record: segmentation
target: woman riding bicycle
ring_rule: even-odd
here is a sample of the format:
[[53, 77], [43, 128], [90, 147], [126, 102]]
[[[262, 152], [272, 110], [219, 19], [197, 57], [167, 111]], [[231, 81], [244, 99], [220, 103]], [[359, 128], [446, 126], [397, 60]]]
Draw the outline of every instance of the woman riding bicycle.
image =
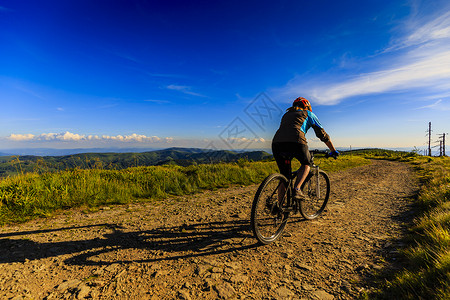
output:
[[297, 200], [305, 198], [300, 189], [302, 184], [310, 171], [311, 160], [311, 156], [309, 152], [305, 135], [308, 129], [312, 127], [316, 135], [321, 141], [325, 143], [330, 150], [329, 156], [336, 158], [339, 154], [333, 145], [328, 134], [326, 133], [315, 114], [312, 111], [310, 103], [307, 99], [300, 97], [294, 100], [292, 107], [288, 108], [286, 112], [282, 117], [280, 126], [274, 136], [272, 143], [272, 151], [281, 174], [289, 178], [291, 177], [291, 160], [295, 157], [300, 161], [301, 165], [295, 183], [295, 192], [294, 196]]

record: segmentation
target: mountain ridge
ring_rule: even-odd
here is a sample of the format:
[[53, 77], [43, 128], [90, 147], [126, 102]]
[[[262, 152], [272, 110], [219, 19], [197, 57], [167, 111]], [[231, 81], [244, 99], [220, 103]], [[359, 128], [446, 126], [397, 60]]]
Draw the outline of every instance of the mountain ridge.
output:
[[194, 164], [226, 162], [235, 162], [241, 159], [256, 161], [268, 159], [273, 156], [265, 151], [256, 151], [240, 152], [228, 150], [212, 150], [197, 148], [183, 148], [173, 147], [171, 148], [142, 152], [132, 152], [120, 153], [108, 152], [102, 153], [90, 152], [69, 155], [55, 156], [43, 156], [27, 155], [19, 156], [15, 155], [5, 156], [0, 156], [0, 176], [6, 176], [16, 174], [22, 172], [29, 172], [45, 170], [48, 171], [55, 171], [74, 168], [89, 169], [89, 168], [112, 169], [124, 169], [130, 167], [142, 166], [173, 165], [186, 166]]

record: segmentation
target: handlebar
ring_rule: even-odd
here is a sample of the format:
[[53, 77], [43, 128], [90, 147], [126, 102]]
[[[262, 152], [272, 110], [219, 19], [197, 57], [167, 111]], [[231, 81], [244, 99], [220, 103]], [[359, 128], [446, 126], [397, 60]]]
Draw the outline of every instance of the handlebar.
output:
[[327, 158], [329, 157], [333, 157], [334, 159], [338, 159], [337, 158], [340, 154], [337, 150], [335, 151], [333, 151], [327, 154]]
[[320, 150], [316, 149], [314, 150], [310, 150], [311, 156], [314, 157], [314, 154], [324, 154], [326, 158], [334, 157], [332, 158], [336, 159], [341, 154], [336, 150], [337, 151], [328, 152], [325, 150]]

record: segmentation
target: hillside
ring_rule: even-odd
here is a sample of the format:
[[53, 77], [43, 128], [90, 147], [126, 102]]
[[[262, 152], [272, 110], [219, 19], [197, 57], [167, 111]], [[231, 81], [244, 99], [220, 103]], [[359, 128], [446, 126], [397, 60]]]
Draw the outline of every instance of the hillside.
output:
[[168, 148], [168, 149], [137, 153], [88, 153], [60, 156], [34, 156], [30, 155], [20, 156], [0, 156], [0, 177], [11, 175], [36, 171], [41, 172], [55, 171], [75, 168], [86, 169], [124, 169], [129, 167], [162, 165], [169, 164], [184, 166], [195, 164], [225, 162], [235, 162], [241, 159], [256, 161], [266, 160], [272, 156], [268, 153], [263, 151], [237, 152], [225, 150], [212, 151], [203, 149], [191, 148]]

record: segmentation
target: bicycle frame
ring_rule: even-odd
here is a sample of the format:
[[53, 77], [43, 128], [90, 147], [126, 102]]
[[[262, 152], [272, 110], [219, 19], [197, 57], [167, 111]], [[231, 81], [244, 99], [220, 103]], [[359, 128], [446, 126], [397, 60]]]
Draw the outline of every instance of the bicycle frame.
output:
[[[309, 152], [311, 153], [311, 161], [312, 163], [310, 173], [311, 173], [315, 176], [316, 184], [316, 194], [319, 199], [320, 197], [320, 178], [319, 176], [320, 170], [318, 165], [315, 165], [314, 160], [314, 154], [313, 152]], [[292, 173], [292, 178], [289, 180], [292, 181], [292, 190], [294, 187], [293, 185], [298, 174], [300, 169], [299, 169]], [[310, 190], [310, 186], [308, 186], [308, 190]], [[311, 184], [309, 181], [309, 185]]]
[[314, 175], [316, 178], [316, 194], [319, 199], [320, 197], [320, 184], [319, 171], [319, 167], [314, 165], [313, 164], [314, 171], [312, 172], [316, 173]]

